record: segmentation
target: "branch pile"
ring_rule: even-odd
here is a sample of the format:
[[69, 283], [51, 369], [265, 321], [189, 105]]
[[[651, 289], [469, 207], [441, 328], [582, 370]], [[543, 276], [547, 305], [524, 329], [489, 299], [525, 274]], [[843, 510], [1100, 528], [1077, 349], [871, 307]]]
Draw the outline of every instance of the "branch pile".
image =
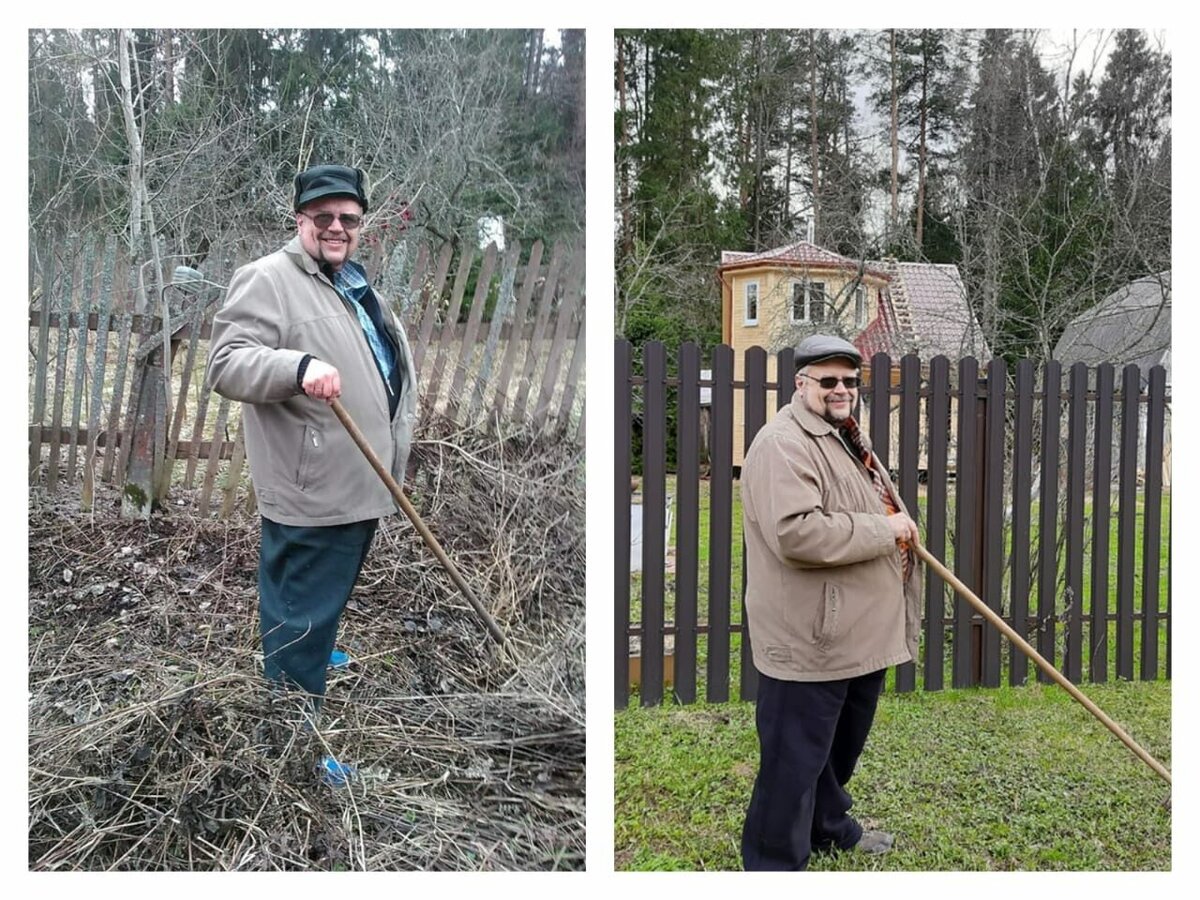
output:
[[[78, 498], [32, 494], [30, 513], [30, 685], [29, 864], [31, 869], [193, 869], [530, 870], [582, 867], [584, 848], [584, 559], [582, 462], [577, 448], [518, 436], [500, 440], [452, 429], [441, 421], [427, 424], [416, 448], [413, 499], [426, 522], [515, 645], [522, 663], [517, 671], [506, 664], [469, 606], [403, 516], [384, 520], [343, 619], [339, 643], [353, 657], [349, 669], [332, 673], [318, 730], [305, 729], [295, 697], [273, 696], [263, 685], [257, 625], [258, 520], [206, 521], [179, 512], [182, 496], [146, 524], [120, 521], [115, 497], [94, 515], [79, 513]], [[347, 788], [323, 785], [316, 763], [327, 752], [359, 768]]]

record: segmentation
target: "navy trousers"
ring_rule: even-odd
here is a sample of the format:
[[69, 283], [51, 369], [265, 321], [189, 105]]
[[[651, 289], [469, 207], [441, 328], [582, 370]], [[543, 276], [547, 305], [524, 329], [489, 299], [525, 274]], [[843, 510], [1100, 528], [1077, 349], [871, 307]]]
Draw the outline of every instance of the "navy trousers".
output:
[[368, 551], [379, 520], [374, 519], [336, 526], [309, 527], [281, 525], [263, 517], [259, 570], [260, 633], [263, 647], [265, 675], [270, 681], [312, 694], [317, 706], [326, 689], [326, 670], [335, 641], [340, 618]]
[[755, 718], [760, 744], [760, 766], [743, 828], [742, 857], [744, 870], [804, 870], [813, 850], [850, 849], [862, 838], [862, 828], [848, 813], [853, 802], [846, 788], [871, 728], [885, 672], [881, 670], [851, 679], [820, 682], [781, 681], [760, 674]]

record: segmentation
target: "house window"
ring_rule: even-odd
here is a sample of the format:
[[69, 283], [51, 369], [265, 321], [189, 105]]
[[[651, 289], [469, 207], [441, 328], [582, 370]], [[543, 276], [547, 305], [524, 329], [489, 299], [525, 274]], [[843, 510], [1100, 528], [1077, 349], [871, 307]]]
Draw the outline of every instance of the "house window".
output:
[[757, 282], [750, 282], [745, 285], [745, 290], [744, 325], [757, 325], [758, 321], [758, 294], [759, 286]]
[[826, 319], [825, 283], [821, 282], [793, 282], [790, 312], [791, 321], [795, 323], [800, 322], [823, 323]]
[[866, 302], [866, 294], [865, 287], [859, 285], [855, 290], [855, 317], [856, 327], [860, 328], [865, 326], [867, 321]]

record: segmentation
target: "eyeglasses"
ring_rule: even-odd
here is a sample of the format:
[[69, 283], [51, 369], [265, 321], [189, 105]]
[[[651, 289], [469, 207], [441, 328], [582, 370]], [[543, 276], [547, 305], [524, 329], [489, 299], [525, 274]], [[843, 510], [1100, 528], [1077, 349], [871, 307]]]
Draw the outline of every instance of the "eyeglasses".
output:
[[861, 383], [860, 377], [855, 375], [845, 376], [840, 378], [836, 376], [828, 376], [817, 378], [803, 374], [801, 377], [807, 378], [818, 383], [822, 389], [829, 390], [835, 389], [839, 382], [845, 386], [848, 390], [856, 389]]
[[358, 229], [362, 223], [362, 216], [348, 213], [336, 215], [326, 212], [313, 215], [303, 212], [299, 213], [311, 219], [318, 229], [326, 229], [331, 226], [335, 218], [339, 220], [344, 229], [350, 231]]

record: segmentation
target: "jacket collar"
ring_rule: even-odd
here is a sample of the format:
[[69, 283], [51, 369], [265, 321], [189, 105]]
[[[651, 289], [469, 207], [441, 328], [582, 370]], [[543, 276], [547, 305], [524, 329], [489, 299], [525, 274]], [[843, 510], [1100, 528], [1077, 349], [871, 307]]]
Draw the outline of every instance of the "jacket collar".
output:
[[[282, 250], [304, 271], [309, 275], [325, 277], [317, 260], [310, 256], [308, 252], [302, 246], [299, 235], [297, 233]], [[349, 260], [343, 265], [352, 266], [361, 274], [365, 275], [365, 269], [353, 260]]]
[[798, 389], [791, 396], [789, 408], [793, 417], [804, 430], [815, 436], [822, 436], [831, 434], [835, 432], [835, 427], [812, 411], [804, 402]]

